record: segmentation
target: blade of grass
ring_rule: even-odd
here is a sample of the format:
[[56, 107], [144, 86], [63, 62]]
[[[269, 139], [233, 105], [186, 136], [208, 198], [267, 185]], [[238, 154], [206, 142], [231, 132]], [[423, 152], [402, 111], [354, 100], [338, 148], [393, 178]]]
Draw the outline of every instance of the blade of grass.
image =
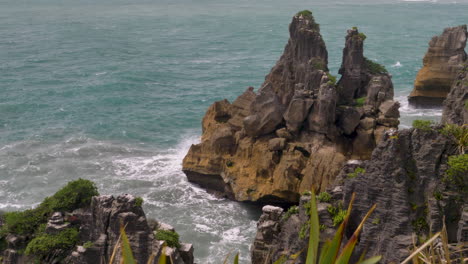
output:
[[443, 225], [441, 234], [441, 238], [444, 252], [445, 258], [447, 264], [451, 264], [450, 252], [448, 246], [448, 236], [446, 227], [445, 222], [445, 216], [443, 220]]
[[165, 254], [166, 242], [164, 242], [162, 246], [161, 253], [161, 254], [158, 260], [158, 264], [166, 264], [167, 262], [167, 256]]
[[353, 193], [350, 200], [345, 218], [338, 228], [332, 241], [330, 242], [329, 246], [325, 246], [322, 250], [319, 263], [334, 263], [338, 255], [341, 245], [344, 234], [344, 231], [349, 220], [352, 208], [355, 198], [355, 193]]
[[316, 264], [317, 262], [318, 255], [319, 233], [319, 227], [318, 212], [317, 208], [315, 192], [314, 187], [312, 187], [312, 191], [310, 203], [311, 203], [309, 225], [310, 223], [309, 237], [308, 250], [306, 260], [306, 264]]
[[233, 264], [238, 264], [239, 262], [239, 253], [237, 253], [234, 258], [234, 260]]
[[122, 239], [121, 238], [122, 256], [122, 260], [123, 260], [125, 264], [136, 264], [130, 244], [128, 237], [126, 234], [125, 229], [123, 225], [120, 226], [120, 231]]
[[401, 263], [401, 264], [405, 264], [410, 262], [412, 258], [416, 256], [428, 246], [436, 239], [440, 236], [440, 234], [442, 233], [438, 232], [432, 238], [427, 241], [420, 247], [416, 250], [408, 257], [402, 262]]
[[113, 263], [118, 249], [120, 245], [120, 242], [122, 234], [120, 234], [116, 243], [113, 249], [113, 251], [111, 257], [109, 261], [109, 264], [112, 264]]
[[227, 264], [228, 262], [228, 260], [232, 252], [231, 250], [230, 252], [227, 253], [229, 254], [227, 254], [225, 259], [223, 263], [223, 264]]
[[[381, 259], [383, 257], [379, 256], [376, 256], [372, 257], [368, 259], [364, 260], [358, 263], [361, 264], [373, 264], [378, 263]], [[363, 255], [364, 257], [364, 254]]]
[[152, 264], [154, 260], [155, 256], [154, 253], [152, 253], [149, 258], [147, 262], [147, 264]]
[[358, 239], [360, 233], [362, 229], [364, 224], [369, 217], [375, 209], [377, 205], [378, 204], [374, 204], [364, 217], [359, 225], [348, 242], [344, 247], [339, 257], [338, 258], [336, 263], [341, 264], [346, 264], [348, 263], [350, 258]]

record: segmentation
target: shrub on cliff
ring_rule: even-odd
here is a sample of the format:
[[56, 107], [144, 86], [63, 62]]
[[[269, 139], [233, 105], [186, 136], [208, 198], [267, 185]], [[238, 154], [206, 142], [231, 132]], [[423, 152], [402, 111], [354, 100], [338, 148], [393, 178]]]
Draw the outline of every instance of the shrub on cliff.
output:
[[446, 181], [451, 184], [456, 185], [457, 189], [465, 193], [468, 193], [468, 154], [464, 154], [460, 155], [450, 156], [448, 162], [448, 168], [446, 172]]
[[90, 205], [92, 196], [97, 196], [99, 194], [94, 183], [88, 180], [82, 179], [78, 179], [78, 180], [70, 182], [51, 197], [47, 197], [38, 207], [20, 212], [11, 212], [5, 213], [4, 218], [5, 224], [3, 228], [5, 230], [1, 233], [11, 233], [25, 235], [31, 235], [35, 233], [40, 224], [46, 223], [48, 218], [53, 212], [60, 211], [72, 211], [76, 209], [86, 207]]
[[450, 138], [456, 145], [457, 143], [458, 150], [460, 154], [464, 154], [465, 153], [465, 149], [468, 148], [468, 125], [459, 126], [454, 124], [449, 124], [445, 125], [441, 132], [446, 136]]
[[366, 69], [369, 70], [370, 73], [375, 74], [383, 74], [388, 73], [387, 69], [382, 65], [366, 58], [364, 56], [364, 61]]
[[35, 238], [30, 241], [27, 246], [25, 252], [26, 255], [31, 255], [35, 256], [39, 260], [45, 260], [49, 256], [59, 256], [71, 249], [75, 246], [78, 241], [78, 230], [74, 228], [69, 228], [64, 230], [57, 234], [48, 234], [44, 233], [39, 235]]
[[320, 25], [316, 23], [311, 11], [309, 10], [304, 10], [303, 11], [299, 11], [297, 14], [296, 12], [296, 16], [300, 17], [301, 16], [305, 18], [310, 20], [311, 21], [312, 29], [319, 31], [320, 29]]
[[431, 126], [433, 123], [432, 121], [428, 120], [414, 120], [412, 124], [412, 126], [416, 129], [422, 130], [425, 131], [430, 131], [432, 129]]
[[155, 237], [157, 240], [161, 240], [166, 242], [166, 244], [170, 247], [178, 248], [180, 247], [179, 236], [175, 231], [163, 230], [158, 230], [156, 231], [155, 232]]
[[[344, 246], [341, 245], [343, 240], [346, 227], [349, 221], [350, 215], [355, 197], [355, 194], [352, 195], [351, 200], [342, 222], [338, 228], [333, 239], [324, 243], [320, 251], [319, 252], [320, 231], [322, 228], [319, 222], [315, 192], [312, 191], [310, 203], [310, 218], [308, 224], [309, 228], [309, 240], [306, 260], [306, 264], [327, 264], [348, 263], [352, 255], [360, 233], [363, 227], [364, 223], [375, 209], [376, 205], [372, 206], [356, 229], [351, 237]], [[275, 263], [286, 263], [286, 261], [296, 259], [302, 251], [290, 256], [282, 255]], [[358, 263], [374, 264], [379, 262], [381, 258], [380, 256], [373, 257], [365, 260], [363, 255]]]

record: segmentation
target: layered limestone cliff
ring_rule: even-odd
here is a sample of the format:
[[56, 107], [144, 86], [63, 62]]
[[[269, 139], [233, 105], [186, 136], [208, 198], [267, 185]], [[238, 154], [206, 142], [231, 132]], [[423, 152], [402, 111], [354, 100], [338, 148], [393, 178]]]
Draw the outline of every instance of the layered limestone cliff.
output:
[[258, 93], [251, 86], [232, 103], [225, 100], [216, 102], [210, 106], [202, 122], [203, 133], [200, 144], [192, 145], [183, 162], [183, 170], [190, 181], [239, 201], [251, 201], [263, 203], [298, 203], [301, 192], [310, 189], [312, 185], [323, 190], [333, 181], [344, 163], [351, 158], [367, 159], [384, 132], [398, 125], [399, 104], [393, 100], [393, 87], [390, 76], [383, 67], [364, 58], [363, 47], [365, 36], [354, 29], [348, 31], [341, 69], [342, 78], [337, 85], [327, 69], [328, 54], [318, 26], [309, 12], [303, 11], [294, 16], [289, 27], [290, 37], [283, 54], [266, 78]]
[[[27, 234], [23, 235], [13, 234], [8, 234], [6, 238], [6, 249], [1, 253], [3, 264], [12, 264], [35, 263], [39, 261], [43, 263], [59, 263], [82, 264], [109, 263], [115, 247], [119, 240], [121, 223], [125, 228], [136, 262], [141, 263], [149, 263], [148, 259], [153, 255], [154, 259], [153, 263], [158, 263], [159, 255], [164, 254], [171, 257], [172, 263], [183, 264], [194, 264], [193, 245], [181, 243], [179, 247], [163, 247], [164, 241], [156, 239], [154, 234], [161, 230], [174, 231], [171, 226], [153, 221], [147, 221], [143, 208], [138, 203], [136, 198], [128, 194], [115, 197], [108, 195], [96, 196], [92, 198], [90, 207], [77, 209], [72, 212], [55, 212], [49, 219], [44, 231], [46, 235], [60, 234], [63, 230], [78, 229], [77, 246], [69, 250], [64, 251], [55, 249], [45, 253], [48, 257], [40, 259], [36, 256], [24, 254], [27, 241], [38, 234]], [[121, 248], [118, 247], [113, 263], [121, 263]], [[44, 241], [42, 246], [46, 249], [52, 245]]]
[[444, 108], [442, 119], [442, 123], [448, 123], [460, 125], [468, 124], [468, 61], [459, 73], [453, 83], [451, 90], [443, 104]]
[[[430, 230], [435, 231], [441, 230], [444, 217], [448, 232], [450, 243], [460, 244], [467, 243], [468, 227], [466, 220], [467, 197], [464, 193], [451, 184], [444, 181], [448, 157], [456, 153], [456, 148], [451, 140], [438, 132], [436, 128], [429, 131], [412, 129], [388, 133], [374, 151], [371, 160], [358, 163], [354, 162], [345, 165], [334, 186], [329, 188], [328, 192], [332, 198], [329, 202], [318, 203], [320, 222], [323, 226], [321, 238], [325, 239], [335, 232], [331, 215], [327, 209], [332, 206], [345, 209], [353, 192], [357, 194], [347, 232], [349, 236], [373, 204], [377, 203], [377, 208], [364, 226], [354, 256], [358, 256], [366, 250], [368, 256], [382, 255], [382, 263], [399, 263], [408, 256], [413, 242], [412, 235], [423, 238], [427, 236]], [[310, 197], [302, 196], [298, 212], [286, 218], [281, 208], [266, 206], [258, 223], [257, 235], [252, 247], [252, 263], [272, 263], [284, 255], [290, 256], [307, 247], [308, 235], [301, 235], [301, 231], [308, 233], [307, 225], [308, 217], [304, 211]], [[305, 263], [305, 252], [293, 263]], [[360, 173], [355, 173], [357, 167], [363, 168]]]
[[466, 45], [468, 34], [466, 25], [456, 27], [446, 28], [440, 36], [434, 36], [429, 43], [429, 48], [423, 60], [423, 67], [417, 74], [414, 84], [414, 88], [408, 99], [411, 104], [416, 107], [441, 106], [443, 102], [450, 90], [453, 81], [456, 77], [458, 72], [463, 68], [463, 64], [467, 59], [467, 55], [464, 49]]
[[[385, 133], [382, 140], [374, 150], [371, 159], [366, 161], [348, 161], [332, 185], [326, 189], [331, 199], [318, 203], [318, 211], [321, 227], [320, 238], [324, 241], [333, 235], [337, 226], [332, 213], [346, 208], [352, 194], [357, 193], [346, 234], [348, 238], [372, 205], [377, 203], [377, 208], [365, 224], [359, 239], [354, 257], [360, 256], [365, 251], [368, 256], [379, 255], [383, 256], [382, 263], [398, 263], [410, 255], [410, 249], [413, 244], [413, 237], [425, 239], [431, 234], [441, 230], [445, 220], [449, 242], [452, 246], [452, 252], [460, 250], [460, 246], [467, 251], [468, 239], [468, 201], [466, 180], [467, 174], [465, 165], [459, 164], [457, 177], [462, 177], [457, 180], [448, 176], [449, 158], [463, 156], [459, 144], [467, 144], [454, 139], [453, 135], [442, 132], [442, 124], [421, 129], [390, 130]], [[257, 226], [257, 233], [252, 246], [252, 263], [272, 263], [282, 257], [296, 254], [307, 247], [309, 217], [306, 213], [311, 196], [303, 195], [300, 200], [299, 208], [285, 213], [281, 207], [265, 206]], [[445, 102], [442, 120], [444, 124], [463, 126], [467, 124], [468, 74], [468, 64], [459, 73]], [[288, 261], [284, 263], [305, 263], [306, 253], [302, 253], [295, 261]]]

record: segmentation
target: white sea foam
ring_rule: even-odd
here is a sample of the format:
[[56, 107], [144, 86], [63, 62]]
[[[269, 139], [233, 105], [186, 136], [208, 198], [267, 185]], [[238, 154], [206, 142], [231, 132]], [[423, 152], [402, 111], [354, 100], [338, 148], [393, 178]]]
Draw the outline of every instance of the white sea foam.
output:
[[400, 102], [400, 109], [399, 109], [402, 116], [413, 117], [438, 117], [442, 116], [442, 108], [415, 108], [410, 105], [406, 96], [399, 96], [395, 99]]
[[398, 60], [396, 63], [391, 66], [393, 67], [402, 67], [402, 65]]

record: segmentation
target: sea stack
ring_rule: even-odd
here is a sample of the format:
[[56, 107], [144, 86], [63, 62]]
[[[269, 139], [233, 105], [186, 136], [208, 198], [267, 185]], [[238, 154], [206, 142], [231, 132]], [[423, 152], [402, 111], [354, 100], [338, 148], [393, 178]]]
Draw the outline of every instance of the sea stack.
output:
[[434, 36], [430, 42], [428, 50], [423, 60], [423, 67], [418, 73], [415, 80], [413, 90], [408, 98], [410, 104], [416, 107], [423, 107], [442, 106], [442, 103], [450, 91], [453, 80], [457, 77], [457, 73], [463, 68], [463, 64], [467, 59], [467, 55], [464, 49], [466, 45], [468, 34], [466, 25], [462, 25], [456, 27], [446, 28], [440, 36]]
[[183, 162], [183, 169], [189, 181], [227, 197], [240, 201], [250, 201], [262, 203], [285, 204], [297, 203], [301, 193], [314, 186], [322, 191], [333, 181], [348, 159], [367, 159], [385, 131], [398, 127], [399, 104], [393, 100], [393, 88], [391, 77], [382, 66], [363, 57], [363, 45], [366, 36], [355, 28], [348, 30], [341, 69], [342, 78], [336, 85], [336, 78], [328, 72], [328, 53], [318, 25], [309, 11], [301, 11], [294, 16], [289, 27], [290, 37], [283, 54], [266, 78], [260, 89], [256, 93], [251, 86], [232, 103], [225, 100], [219, 101], [210, 106], [202, 122], [203, 133], [200, 144], [192, 145]]

